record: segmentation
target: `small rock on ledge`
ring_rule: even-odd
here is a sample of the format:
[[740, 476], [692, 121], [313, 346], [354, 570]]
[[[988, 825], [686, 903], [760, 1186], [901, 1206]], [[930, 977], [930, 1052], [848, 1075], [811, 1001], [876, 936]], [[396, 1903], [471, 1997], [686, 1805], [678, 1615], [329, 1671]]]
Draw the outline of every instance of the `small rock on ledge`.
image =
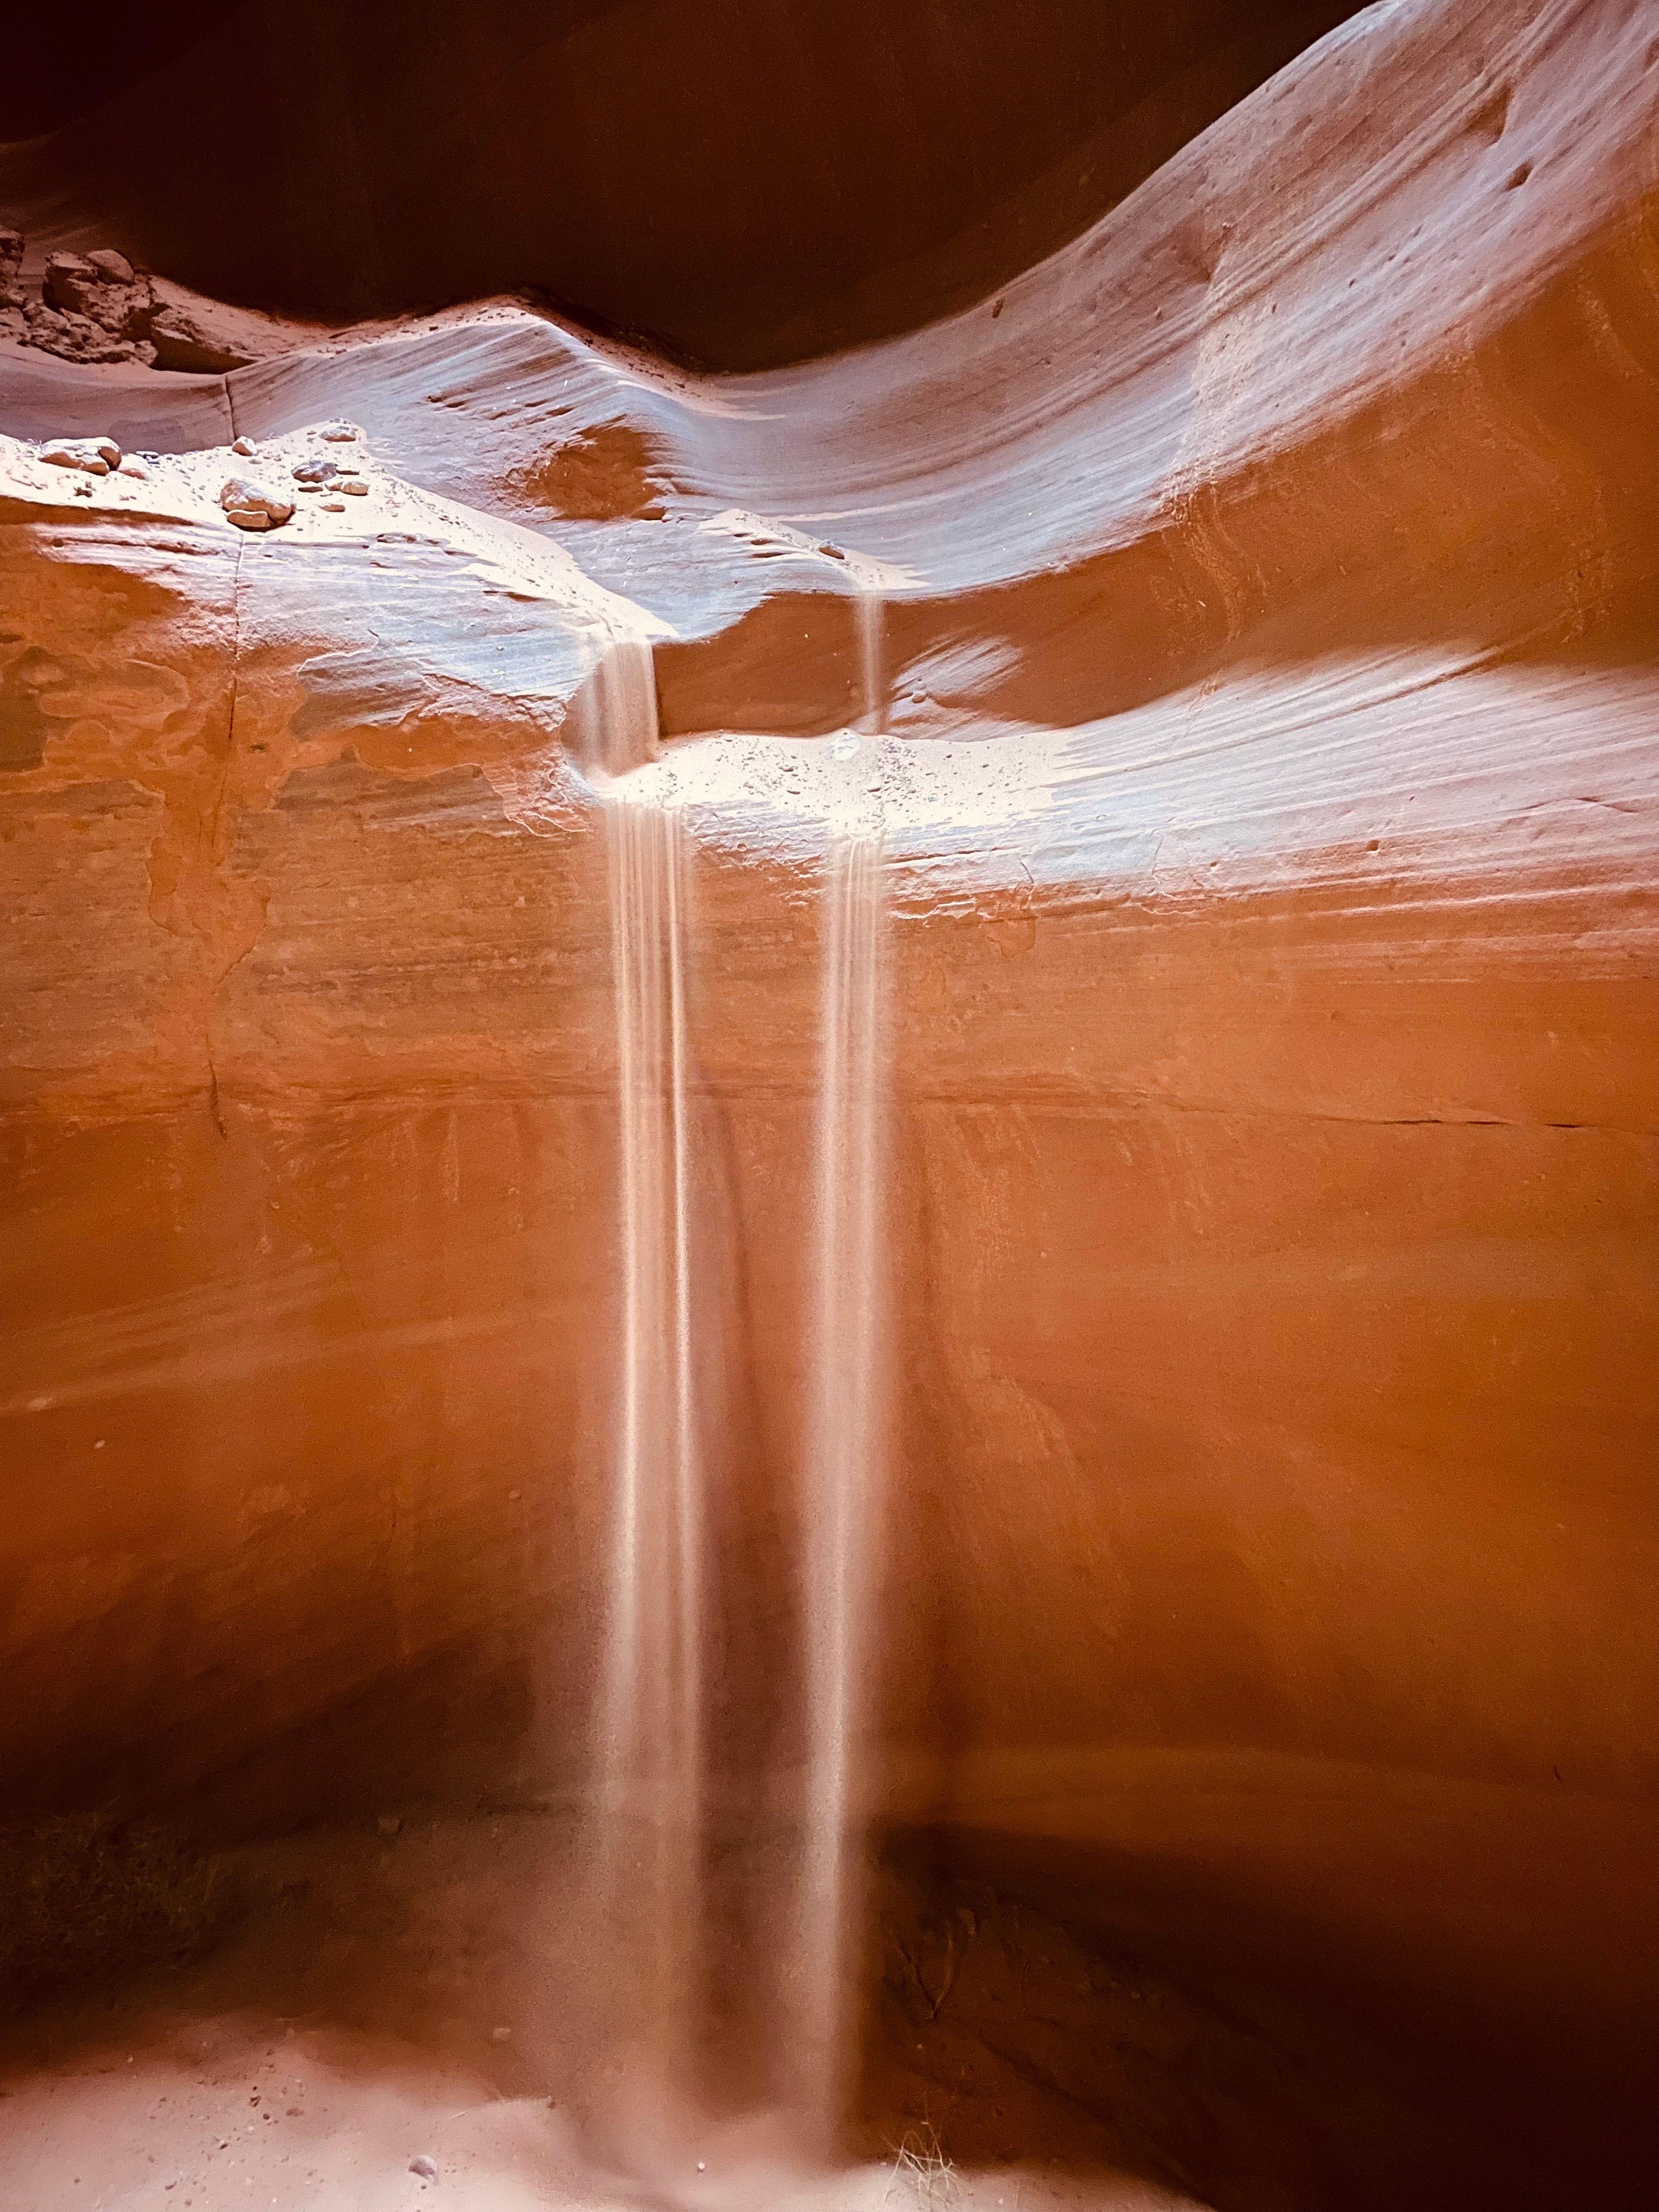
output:
[[226, 481], [220, 494], [220, 503], [231, 522], [244, 530], [265, 531], [287, 522], [294, 515], [294, 506], [246, 477], [232, 477]]
[[123, 459], [120, 447], [112, 440], [105, 436], [52, 441], [41, 447], [41, 461], [53, 465], [77, 470], [96, 476], [106, 476], [118, 468]]

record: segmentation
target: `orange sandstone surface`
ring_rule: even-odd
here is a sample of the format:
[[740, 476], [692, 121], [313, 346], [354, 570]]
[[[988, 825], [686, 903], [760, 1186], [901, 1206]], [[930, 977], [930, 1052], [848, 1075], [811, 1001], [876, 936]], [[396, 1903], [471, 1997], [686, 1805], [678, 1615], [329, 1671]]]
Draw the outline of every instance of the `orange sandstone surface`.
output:
[[[644, 641], [654, 660], [663, 757], [692, 835], [688, 1022], [722, 1354], [724, 1663], [733, 1706], [765, 1705], [791, 1541], [791, 1490], [805, 1383], [823, 823], [842, 765], [823, 741], [869, 719], [861, 768], [887, 819], [895, 1285], [892, 1474], [879, 1612], [884, 1753], [872, 1810], [895, 1845], [997, 1886], [1261, 2021], [1315, 2073], [1343, 2037], [1450, 2148], [1376, 2185], [1365, 2160], [1273, 2197], [1200, 2174], [1218, 2204], [1628, 2204], [1624, 2164], [1652, 2083], [1659, 1960], [1656, 1815], [1656, 863], [1659, 741], [1659, 17], [1644, 0], [1394, 0], [1336, 28], [1178, 150], [1148, 142], [1075, 226], [1083, 190], [931, 269], [935, 313], [902, 329], [906, 255], [781, 299], [767, 334], [711, 292], [699, 308], [657, 261], [629, 298], [585, 283], [589, 325], [540, 298], [465, 299], [496, 284], [552, 281], [494, 249], [470, 260], [458, 229], [431, 311], [397, 271], [351, 295], [344, 246], [314, 293], [291, 281], [282, 223], [252, 233], [240, 297], [252, 308], [385, 319], [344, 327], [260, 319], [246, 365], [217, 375], [82, 363], [0, 337], [0, 1778], [13, 1807], [110, 1803], [194, 1824], [217, 1841], [371, 1816], [383, 1806], [551, 1802], [580, 1787], [602, 1594], [607, 1398], [617, 1327], [616, 1036], [600, 814], [572, 753], [573, 703], [619, 644]], [[154, 175], [143, 196], [83, 119], [0, 154], [0, 218], [39, 252], [147, 253], [180, 283], [237, 295], [237, 235]], [[245, 475], [295, 508], [270, 529], [238, 528], [221, 502]], [[140, 474], [58, 465], [52, 440], [107, 435]], [[590, 323], [639, 329], [726, 367], [694, 369]], [[320, 160], [325, 103], [272, 143]]]

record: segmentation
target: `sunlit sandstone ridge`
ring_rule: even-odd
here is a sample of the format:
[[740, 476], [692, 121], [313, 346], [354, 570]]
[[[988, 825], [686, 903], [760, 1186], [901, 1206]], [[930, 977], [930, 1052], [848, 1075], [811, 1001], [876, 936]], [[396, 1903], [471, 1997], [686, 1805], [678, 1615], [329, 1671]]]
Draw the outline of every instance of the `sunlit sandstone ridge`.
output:
[[[719, 1629], [728, 1690], [708, 1754], [718, 1818], [799, 1756], [779, 1657], [811, 1310], [825, 839], [839, 789], [835, 736], [864, 716], [873, 600], [880, 668], [894, 1382], [871, 1817], [1270, 2018], [1303, 2064], [1357, 2023], [1380, 2072], [1447, 2133], [1411, 2195], [1286, 2202], [1561, 2203], [1564, 2174], [1618, 2157], [1652, 2048], [1655, 1813], [1655, 719], [1659, 715], [1659, 16], [1640, 0], [1402, 0], [1367, 9], [1170, 158], [1082, 235], [955, 313], [860, 349], [747, 374], [693, 373], [543, 309], [495, 301], [345, 331], [293, 327], [224, 375], [0, 354], [0, 747], [4, 747], [4, 1776], [19, 1803], [117, 1798], [230, 1834], [373, 1811], [385, 1801], [541, 1802], [579, 1786], [600, 1665], [607, 1499], [599, 1477], [618, 1329], [617, 1034], [604, 812], [573, 742], [618, 641], [650, 644], [665, 756], [691, 858], [685, 1046], [720, 1304], [727, 1585], [750, 1594]], [[240, 532], [219, 489], [231, 473], [277, 483], [345, 423], [367, 490]], [[0, 153], [0, 216], [55, 247], [106, 243], [106, 204], [77, 226], [48, 149]], [[139, 450], [143, 477], [82, 475], [39, 441], [88, 434]]]

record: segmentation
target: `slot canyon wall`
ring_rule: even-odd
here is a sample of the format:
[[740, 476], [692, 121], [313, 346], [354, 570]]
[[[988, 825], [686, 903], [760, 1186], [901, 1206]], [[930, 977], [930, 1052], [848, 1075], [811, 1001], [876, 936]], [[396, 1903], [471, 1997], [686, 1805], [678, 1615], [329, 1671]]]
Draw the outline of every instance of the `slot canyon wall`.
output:
[[[1615, 2136], [1650, 2092], [1659, 1923], [1655, 1921], [1655, 708], [1659, 707], [1659, 19], [1644, 0], [1395, 0], [1338, 23], [1340, 9], [1036, 11], [1034, 52], [1066, 55], [1051, 102], [1036, 64], [979, 83], [933, 71], [938, 11], [867, 9], [872, 58], [785, 125], [756, 87], [781, 70], [786, 10], [755, 9], [736, 71], [686, 123], [708, 78], [699, 11], [568, 7], [540, 46], [501, 0], [473, 46], [352, 35], [277, 1], [205, 12], [152, 75], [20, 125], [42, 135], [0, 149], [0, 222], [24, 240], [20, 300], [50, 253], [115, 248], [238, 366], [79, 359], [19, 305], [0, 335], [5, 1378], [1, 1777], [9, 1803], [153, 1808], [216, 1836], [357, 1814], [392, 1798], [511, 1802], [575, 1787], [593, 1669], [610, 1351], [617, 1331], [615, 1023], [599, 816], [567, 743], [619, 641], [649, 641], [668, 770], [692, 828], [690, 1009], [711, 1302], [720, 1316], [721, 1546], [747, 1596], [721, 1623], [733, 1699], [764, 1702], [805, 1385], [823, 809], [835, 771], [823, 739], [864, 712], [860, 605], [878, 593], [890, 919], [894, 1448], [881, 1613], [883, 1816], [1220, 1990], [1268, 1990], [1358, 2023], [1423, 2094], [1510, 2125], [1547, 2076], [1540, 2141]], [[220, 505], [240, 470], [270, 485], [345, 453], [366, 489], [239, 532]], [[105, 435], [140, 457], [137, 476], [60, 466], [43, 441]], [[486, 113], [459, 181], [444, 71]], [[854, 132], [855, 182], [823, 180], [824, 146]], [[1079, 85], [1111, 16], [1109, 96]], [[779, 146], [775, 189], [756, 192], [754, 144]]]

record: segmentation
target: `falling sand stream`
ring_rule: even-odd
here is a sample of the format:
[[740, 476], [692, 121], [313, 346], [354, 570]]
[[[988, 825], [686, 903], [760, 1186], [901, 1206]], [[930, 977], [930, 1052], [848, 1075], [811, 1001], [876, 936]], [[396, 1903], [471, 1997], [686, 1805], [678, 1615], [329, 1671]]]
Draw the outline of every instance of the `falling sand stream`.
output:
[[607, 1940], [618, 1946], [618, 1986], [650, 1994], [624, 2030], [654, 2076], [665, 2081], [680, 2070], [691, 2028], [700, 1929], [704, 1771], [702, 1557], [705, 1511], [692, 1354], [690, 1154], [687, 1115], [684, 823], [679, 812], [635, 794], [623, 779], [607, 796], [617, 1045], [622, 1283], [606, 1644], [600, 1731], [600, 1814], [596, 1841]]
[[[707, 1624], [722, 1594], [711, 1587], [710, 1504], [697, 1399], [700, 1302], [719, 1291], [699, 1277], [688, 1060], [690, 835], [674, 779], [659, 775], [648, 647], [615, 650], [596, 684], [586, 755], [605, 806], [617, 1039], [620, 1294], [613, 1420], [605, 1647], [599, 1705], [592, 1851], [603, 1939], [614, 1948], [615, 2041], [641, 2087], [683, 2106], [695, 2100], [709, 1923], [710, 1711], [723, 1686], [708, 1680]], [[829, 2154], [846, 2102], [861, 1902], [860, 1753], [878, 1656], [872, 1632], [871, 1577], [882, 1511], [884, 1123], [882, 831], [874, 747], [847, 731], [834, 739], [821, 931], [819, 1074], [814, 1117], [812, 1246], [809, 1257], [796, 1668], [805, 1706], [793, 1735], [805, 1751], [774, 1988], [757, 1993], [785, 2055], [749, 2101], [785, 2101], [806, 2148]], [[866, 593], [856, 606], [866, 733], [880, 728], [879, 603]]]
[[[862, 1837], [859, 1831], [860, 1747], [878, 1655], [871, 1629], [871, 1576], [882, 1510], [884, 1276], [884, 1068], [882, 824], [870, 749], [845, 734], [830, 741], [841, 769], [830, 818], [821, 933], [821, 1055], [815, 1144], [815, 1263], [810, 1355], [811, 1390], [804, 1510], [807, 1781], [802, 1840], [799, 1944], [800, 2108], [809, 2124], [827, 2140], [845, 2103], [852, 1972], [859, 1948]], [[880, 728], [879, 601], [866, 592], [856, 599], [866, 731]]]

